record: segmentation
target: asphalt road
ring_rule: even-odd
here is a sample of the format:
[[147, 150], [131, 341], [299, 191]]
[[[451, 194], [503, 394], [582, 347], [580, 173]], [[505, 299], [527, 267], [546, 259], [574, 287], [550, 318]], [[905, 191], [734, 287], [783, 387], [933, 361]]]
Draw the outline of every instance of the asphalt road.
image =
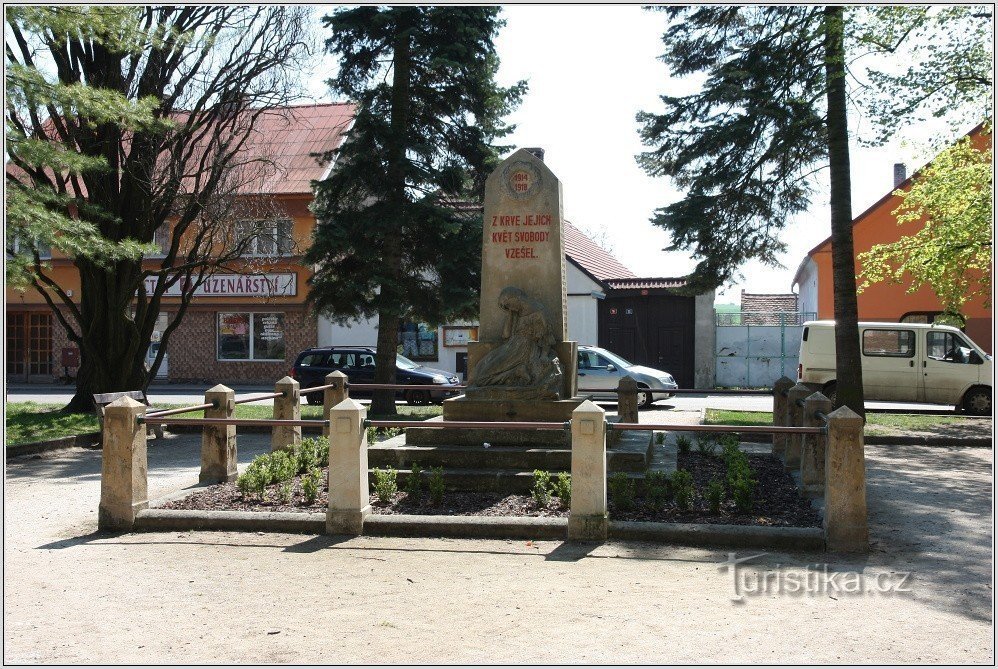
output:
[[[772, 411], [772, 397], [749, 395], [709, 395], [681, 396], [660, 400], [655, 403], [656, 410], [693, 411], [708, 408], [759, 411]], [[71, 386], [8, 385], [6, 401], [12, 402], [67, 403], [72, 396]], [[204, 402], [204, 388], [188, 385], [152, 385], [148, 394], [153, 405], [169, 404], [190, 405]], [[887, 402], [867, 402], [867, 409], [879, 409], [925, 411], [953, 411], [952, 405]], [[234, 389], [237, 396], [259, 393], [273, 392], [273, 386], [236, 385]]]

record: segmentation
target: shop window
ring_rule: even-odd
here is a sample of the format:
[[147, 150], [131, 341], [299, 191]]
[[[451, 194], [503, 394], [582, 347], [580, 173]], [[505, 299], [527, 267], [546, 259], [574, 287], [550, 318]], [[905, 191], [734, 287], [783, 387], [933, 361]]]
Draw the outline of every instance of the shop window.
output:
[[283, 361], [286, 355], [284, 313], [218, 313], [217, 356], [219, 360]]
[[152, 243], [157, 247], [157, 250], [150, 254], [146, 257], [157, 258], [165, 257], [172, 243], [172, 229], [169, 223], [164, 223], [154, 231]]
[[236, 227], [237, 240], [241, 243], [247, 242], [243, 256], [286, 256], [292, 254], [293, 246], [292, 230], [293, 222], [289, 219], [279, 219], [275, 220], [246, 220], [237, 222]]
[[438, 333], [436, 328], [426, 324], [404, 321], [399, 325], [398, 340], [398, 353], [412, 360], [419, 361], [438, 361]]
[[40, 260], [52, 259], [51, 246], [36, 240], [26, 241], [15, 236], [12, 241], [11, 249], [14, 255], [25, 254], [29, 254], [33, 251], [37, 249]]
[[883, 329], [868, 329], [863, 331], [862, 346], [863, 355], [878, 357], [914, 357], [914, 332], [907, 330]]

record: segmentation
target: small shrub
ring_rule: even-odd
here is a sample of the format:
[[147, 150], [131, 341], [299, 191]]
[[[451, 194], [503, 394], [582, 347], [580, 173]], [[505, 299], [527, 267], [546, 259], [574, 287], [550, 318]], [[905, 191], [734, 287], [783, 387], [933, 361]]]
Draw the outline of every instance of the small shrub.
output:
[[691, 442], [688, 436], [684, 435], [679, 435], [676, 440], [677, 449], [679, 454], [689, 454], [691, 449]]
[[727, 467], [730, 467], [732, 461], [740, 458], [743, 454], [740, 450], [737, 440], [735, 443], [724, 443], [722, 447], [722, 452], [721, 456]]
[[663, 510], [672, 496], [672, 492], [667, 475], [663, 472], [659, 471], [647, 471], [645, 474], [645, 501], [652, 510], [657, 511]]
[[297, 460], [292, 454], [287, 451], [276, 451], [269, 454], [269, 465], [272, 482], [281, 483], [289, 481], [295, 477], [298, 472], [298, 464]]
[[697, 435], [696, 440], [697, 451], [702, 455], [707, 456], [711, 456], [715, 455], [717, 446], [717, 440], [715, 435], [711, 434], [704, 434], [702, 433]]
[[377, 429], [373, 427], [369, 427], [366, 431], [366, 437], [368, 445], [373, 445], [376, 441]]
[[327, 467], [329, 462], [329, 443], [328, 438], [323, 436], [315, 439], [316, 447], [315, 466], [321, 469]]
[[255, 462], [251, 464], [244, 473], [239, 476], [236, 481], [237, 487], [244, 496], [252, 494], [261, 495], [263, 494], [269, 481], [269, 473], [262, 471], [259, 466], [254, 467]]
[[550, 500], [551, 492], [549, 487], [551, 482], [551, 477], [550, 473], [542, 470], [534, 470], [533, 475], [533, 483], [531, 491], [531, 495], [535, 503], [540, 507], [545, 507]]
[[415, 461], [411, 466], [410, 474], [406, 480], [405, 488], [408, 498], [416, 502], [420, 500], [422, 496], [422, 479], [421, 475], [422, 469]]
[[624, 472], [617, 472], [610, 476], [608, 483], [610, 499], [616, 510], [624, 512], [631, 510], [633, 508], [635, 499], [635, 485], [633, 480]]
[[321, 470], [317, 468], [313, 468], [302, 477], [301, 484], [302, 490], [306, 503], [310, 505], [314, 503], [318, 497], [322, 475]]
[[673, 495], [677, 508], [684, 511], [689, 510], [692, 506], [694, 494], [694, 487], [692, 475], [690, 472], [683, 470], [677, 470], [673, 472], [671, 479]]
[[552, 483], [552, 491], [554, 495], [558, 497], [561, 508], [569, 508], [571, 503], [571, 476], [566, 472], [560, 472]]
[[388, 504], [392, 502], [396, 493], [398, 492], [397, 481], [397, 472], [392, 467], [388, 467], [386, 471], [378, 468], [373, 469], [375, 493], [380, 503]]
[[757, 481], [749, 475], [745, 475], [736, 479], [732, 485], [732, 495], [736, 508], [741, 512], [746, 512], [751, 511], [754, 505], [754, 497]]
[[293, 489], [292, 484], [289, 480], [280, 484], [278, 491], [280, 501], [285, 504], [289, 504], [291, 502], [293, 494]]
[[660, 445], [664, 444], [665, 440], [665, 433], [663, 432], [657, 432], [655, 435], [655, 443]]
[[328, 440], [324, 437], [320, 438], [304, 438], [294, 451], [297, 460], [298, 472], [303, 474], [316, 467], [323, 468], [328, 464]]
[[739, 445], [739, 439], [735, 434], [727, 433], [722, 435], [719, 442], [723, 450], [732, 446], [737, 449]]
[[445, 484], [442, 467], [435, 467], [430, 470], [431, 472], [428, 483], [430, 501], [433, 506], [439, 506], [443, 503], [443, 499], [445, 490]]
[[705, 496], [708, 504], [709, 509], [712, 514], [716, 514], [720, 512], [720, 507], [724, 497], [725, 489], [724, 484], [717, 480], [712, 480], [707, 487]]

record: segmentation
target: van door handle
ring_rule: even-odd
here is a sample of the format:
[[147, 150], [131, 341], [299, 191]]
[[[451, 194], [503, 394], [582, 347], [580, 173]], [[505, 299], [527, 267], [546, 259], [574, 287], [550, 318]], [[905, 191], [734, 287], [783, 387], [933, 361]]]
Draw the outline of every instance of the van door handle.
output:
[[914, 367], [914, 361], [912, 360], [909, 361], [909, 366], [912, 367]]

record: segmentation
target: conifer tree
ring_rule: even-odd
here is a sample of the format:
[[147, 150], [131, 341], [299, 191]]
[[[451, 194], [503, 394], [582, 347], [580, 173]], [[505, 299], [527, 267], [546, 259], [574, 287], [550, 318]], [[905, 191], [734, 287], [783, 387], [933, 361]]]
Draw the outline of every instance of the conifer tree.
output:
[[[481, 213], [472, 204], [482, 195], [485, 180], [504, 148], [493, 144], [514, 129], [502, 120], [518, 103], [527, 86], [523, 81], [505, 89], [495, 82], [499, 61], [492, 43], [502, 25], [497, 7], [366, 6], [340, 9], [323, 20], [330, 33], [326, 49], [339, 57], [339, 72], [328, 82], [335, 93], [359, 104], [356, 118], [344, 145], [327, 158], [336, 160], [330, 177], [317, 183], [313, 208], [318, 224], [306, 260], [317, 265], [309, 296], [316, 310], [340, 322], [377, 317], [378, 329], [375, 382], [394, 383], [399, 325], [405, 320], [435, 323], [477, 313], [480, 263]], [[393, 391], [376, 392], [371, 413], [394, 415]]]

